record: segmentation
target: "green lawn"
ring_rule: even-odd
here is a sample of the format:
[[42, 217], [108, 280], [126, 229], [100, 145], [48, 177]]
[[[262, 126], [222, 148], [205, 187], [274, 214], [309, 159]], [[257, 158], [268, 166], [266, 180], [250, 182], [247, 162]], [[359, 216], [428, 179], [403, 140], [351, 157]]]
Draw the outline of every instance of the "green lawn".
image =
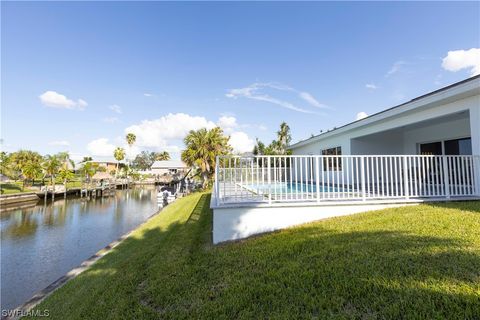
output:
[[480, 319], [480, 202], [470, 202], [412, 206], [334, 218], [236, 242], [215, 246], [211, 244], [212, 215], [209, 206], [209, 194], [195, 194], [177, 201], [136, 231], [132, 236], [80, 276], [57, 291], [39, 306], [39, 310], [49, 309], [52, 319], [238, 319], [286, 318], [353, 319]]
[[26, 192], [32, 192], [32, 190], [27, 187], [22, 190], [22, 182], [15, 182], [17, 183], [11, 182], [13, 183], [0, 183], [0, 194], [10, 194]]

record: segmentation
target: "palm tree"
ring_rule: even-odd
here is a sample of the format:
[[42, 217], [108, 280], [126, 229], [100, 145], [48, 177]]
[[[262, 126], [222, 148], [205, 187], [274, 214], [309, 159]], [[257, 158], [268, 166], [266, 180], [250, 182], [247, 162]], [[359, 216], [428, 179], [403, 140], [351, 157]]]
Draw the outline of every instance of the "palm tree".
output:
[[30, 162], [35, 162], [40, 163], [42, 160], [42, 156], [36, 152], [28, 150], [19, 150], [19, 151], [12, 153], [9, 158], [11, 172], [16, 180], [16, 179], [20, 178], [23, 173], [23, 168]]
[[117, 179], [118, 175], [119, 166], [119, 162], [123, 160], [125, 157], [125, 150], [122, 148], [121, 147], [117, 147], [114, 151], [114, 157], [117, 161], [116, 169], [115, 174], [115, 179]]
[[128, 133], [126, 136], [126, 141], [130, 149], [131, 149], [131, 148], [136, 141], [136, 135], [132, 133]]
[[286, 122], [282, 122], [280, 125], [280, 129], [277, 133], [277, 137], [278, 147], [282, 150], [280, 150], [284, 155], [291, 141], [291, 138], [290, 129]]
[[156, 160], [160, 161], [165, 160], [169, 160], [171, 159], [170, 154], [166, 151], [161, 152], [157, 153], [155, 159], [156, 157]]
[[95, 174], [97, 170], [97, 166], [90, 162], [86, 162], [82, 167], [80, 170], [80, 171], [85, 179], [85, 181], [88, 185], [91, 181], [91, 179]]
[[68, 152], [59, 152], [57, 155], [58, 159], [61, 161], [63, 166], [69, 167], [72, 169], [76, 168], [75, 167], [75, 164], [73, 160], [71, 158]]
[[59, 177], [63, 180], [64, 186], [64, 198], [66, 198], [67, 192], [67, 182], [73, 180], [75, 176], [75, 175], [72, 171], [68, 166], [64, 164], [64, 165], [61, 166], [61, 168], [58, 173]]
[[264, 143], [257, 138], [256, 139], [256, 143], [252, 152], [255, 155], [265, 155], [266, 153], [266, 147]]
[[189, 166], [195, 166], [199, 168], [203, 179], [203, 187], [207, 188], [209, 179], [214, 172], [216, 156], [221, 155], [225, 155], [231, 152], [232, 149], [228, 143], [229, 137], [223, 135], [223, 130], [216, 126], [215, 128], [208, 130], [204, 128], [196, 131], [191, 130], [184, 140], [186, 148], [181, 155], [182, 160]]
[[53, 188], [52, 197], [52, 201], [54, 201], [55, 189], [55, 178], [61, 166], [61, 162], [57, 156], [55, 155], [46, 155], [44, 159], [43, 165], [44, 175], [46, 176], [50, 176], [51, 183]]
[[42, 171], [42, 168], [40, 162], [36, 161], [29, 161], [23, 166], [22, 173], [24, 177], [23, 189], [25, 186], [25, 181], [28, 180], [32, 181], [32, 185], [34, 180], [34, 179], [40, 175]]
[[126, 136], [126, 140], [128, 145], [131, 146], [135, 143], [136, 139], [136, 135], [132, 133], [128, 133]]
[[75, 167], [75, 163], [74, 162], [70, 157], [69, 153], [67, 152], [61, 152], [57, 154], [57, 157], [61, 163], [61, 167], [59, 173], [63, 181], [64, 185], [65, 192], [64, 193], [64, 197], [66, 197], [67, 191], [67, 183], [68, 181], [73, 179], [75, 175], [72, 171]]
[[[135, 142], [136, 140], [136, 135], [132, 133], [127, 133], [126, 137], [126, 141], [129, 147], [129, 151], [131, 152], [131, 148]], [[132, 163], [129, 163], [129, 167], [131, 164]]]
[[9, 154], [6, 152], [2, 151], [1, 153], [0, 151], [0, 174], [11, 177], [12, 175], [12, 159], [11, 154]]

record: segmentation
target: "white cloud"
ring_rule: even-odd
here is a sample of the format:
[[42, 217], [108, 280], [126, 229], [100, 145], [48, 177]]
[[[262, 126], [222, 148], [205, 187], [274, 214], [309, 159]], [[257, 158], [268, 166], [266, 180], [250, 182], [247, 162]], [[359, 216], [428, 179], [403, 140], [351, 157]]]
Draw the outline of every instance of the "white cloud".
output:
[[67, 141], [63, 140], [58, 140], [56, 141], [52, 141], [48, 143], [49, 145], [54, 146], [68, 146], [71, 144]]
[[369, 89], [373, 90], [378, 89], [378, 86], [372, 83], [368, 83], [370, 84], [366, 84], [365, 86], [368, 90]]
[[306, 92], [300, 92], [299, 95], [300, 97], [311, 105], [318, 108], [328, 108], [327, 106], [321, 103], [314, 98], [310, 93]]
[[107, 117], [103, 119], [104, 122], [109, 123], [116, 123], [120, 120], [116, 117]]
[[117, 114], [122, 114], [122, 108], [120, 106], [116, 105], [112, 105], [108, 107], [108, 108], [114, 112], [119, 113]]
[[444, 57], [442, 63], [442, 67], [446, 70], [454, 72], [464, 69], [470, 69], [471, 76], [474, 76], [480, 74], [480, 48], [472, 48], [468, 50], [461, 50], [449, 51], [446, 57]]
[[221, 128], [226, 132], [231, 132], [234, 128], [238, 126], [236, 118], [232, 116], [221, 116], [217, 122], [217, 125]]
[[254, 144], [254, 140], [248, 137], [246, 133], [239, 131], [238, 131], [231, 133], [229, 142], [230, 144], [234, 150], [234, 152], [241, 153], [250, 152], [253, 150]]
[[87, 149], [93, 157], [94, 156], [113, 156], [114, 149], [117, 147], [109, 142], [109, 139], [105, 138], [99, 138], [88, 143], [87, 145]]
[[266, 131], [268, 129], [267, 126], [260, 124], [262, 125], [258, 125], [258, 129], [263, 130], [261, 131]]
[[[136, 151], [131, 153], [135, 154], [142, 150], [165, 150], [174, 153], [179, 153], [184, 147], [183, 140], [190, 130], [197, 130], [203, 128], [211, 129], [219, 125], [230, 138], [230, 143], [235, 152], [241, 153], [253, 151], [254, 141], [246, 133], [237, 130], [247, 125], [240, 125], [235, 117], [225, 115], [220, 117], [216, 123], [205, 118], [206, 117], [194, 116], [183, 113], [177, 113], [175, 114], [169, 114], [153, 120], [144, 120], [138, 124], [131, 125], [124, 130], [125, 133], [132, 132], [138, 137], [134, 147]], [[123, 137], [118, 137], [117, 143], [123, 143]]]
[[146, 97], [150, 97], [155, 96], [153, 94], [149, 93], [144, 93], [143, 95]]
[[271, 103], [295, 111], [310, 114], [318, 113], [316, 112], [299, 107], [288, 101], [274, 97], [264, 92], [266, 89], [291, 92], [295, 93], [298, 97], [305, 101], [312, 106], [319, 108], [328, 108], [327, 106], [317, 101], [312, 95], [307, 92], [302, 92], [285, 85], [273, 83], [254, 83], [246, 87], [235, 89], [230, 89], [225, 95], [226, 97], [235, 99], [240, 98], [246, 98]]
[[367, 113], [362, 111], [362, 112], [357, 113], [356, 118], [356, 120], [360, 120], [369, 116], [368, 115]]
[[77, 102], [77, 107], [82, 110], [85, 109], [86, 106], [88, 106], [88, 104], [85, 100], [81, 99], [78, 99]]
[[203, 117], [189, 115], [182, 113], [178, 113], [176, 114], [169, 114], [160, 118], [152, 120], [144, 120], [139, 124], [133, 125], [125, 129], [125, 133], [131, 132], [137, 136], [137, 140], [136, 144], [141, 147], [165, 148], [169, 146], [171, 140], [181, 140], [187, 135], [190, 130], [197, 130], [201, 128], [212, 128], [216, 126], [215, 122], [209, 121]]
[[72, 109], [76, 109], [83, 110], [88, 105], [86, 101], [82, 99], [78, 99], [77, 101], [74, 101], [61, 94], [54, 91], [47, 91], [39, 96], [39, 98], [42, 104], [48, 107], [59, 108]]
[[387, 71], [386, 77], [388, 77], [394, 74], [395, 74], [401, 70], [402, 66], [403, 66], [407, 63], [404, 61], [399, 60], [401, 61], [396, 61], [392, 66], [388, 72]]

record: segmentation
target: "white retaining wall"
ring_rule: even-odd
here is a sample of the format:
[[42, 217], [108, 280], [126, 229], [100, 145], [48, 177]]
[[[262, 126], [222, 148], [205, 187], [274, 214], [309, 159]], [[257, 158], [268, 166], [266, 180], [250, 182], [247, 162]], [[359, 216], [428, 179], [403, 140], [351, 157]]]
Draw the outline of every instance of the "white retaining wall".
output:
[[327, 218], [347, 215], [374, 210], [411, 205], [403, 203], [387, 204], [358, 204], [352, 205], [297, 206], [277, 206], [237, 207], [213, 208], [213, 240], [214, 244], [226, 241], [241, 239], [257, 234], [272, 231]]

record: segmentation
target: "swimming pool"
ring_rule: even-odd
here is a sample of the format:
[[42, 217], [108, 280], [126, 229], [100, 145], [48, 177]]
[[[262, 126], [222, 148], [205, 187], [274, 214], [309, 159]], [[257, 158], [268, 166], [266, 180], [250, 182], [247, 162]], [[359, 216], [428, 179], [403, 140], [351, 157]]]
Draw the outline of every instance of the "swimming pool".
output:
[[[274, 194], [285, 194], [308, 193], [316, 193], [317, 189], [315, 184], [310, 184], [294, 182], [289, 183], [265, 184], [260, 185], [256, 184], [242, 185], [247, 189], [253, 192], [261, 194], [269, 193]], [[319, 186], [319, 192], [323, 193], [334, 192], [349, 192], [348, 187]]]

